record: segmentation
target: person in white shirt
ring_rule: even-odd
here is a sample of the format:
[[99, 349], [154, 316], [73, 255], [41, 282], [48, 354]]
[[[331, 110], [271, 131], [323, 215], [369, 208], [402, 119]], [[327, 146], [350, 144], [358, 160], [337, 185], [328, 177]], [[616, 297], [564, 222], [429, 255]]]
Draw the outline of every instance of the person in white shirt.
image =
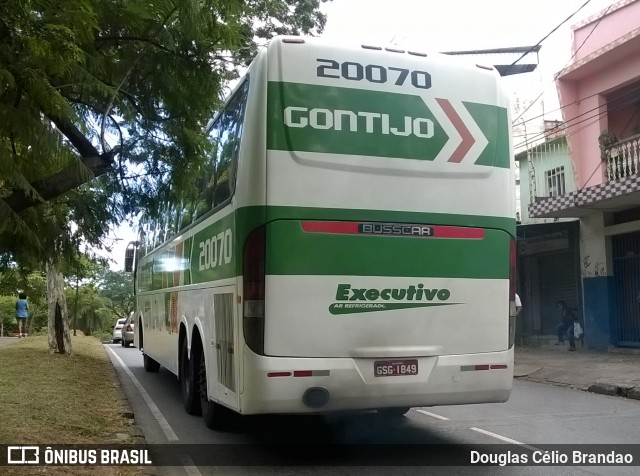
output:
[[516, 292], [515, 294], [515, 317], [517, 317], [521, 311], [522, 309], [522, 304], [519, 296]]

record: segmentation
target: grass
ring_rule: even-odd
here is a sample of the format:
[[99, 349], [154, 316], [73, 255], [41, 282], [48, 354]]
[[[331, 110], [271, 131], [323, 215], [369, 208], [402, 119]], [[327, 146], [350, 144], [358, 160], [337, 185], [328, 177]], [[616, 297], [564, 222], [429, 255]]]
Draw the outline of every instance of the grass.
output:
[[[87, 337], [79, 333], [72, 340], [73, 355], [49, 354], [47, 336], [31, 336], [0, 348], [0, 444], [110, 444], [128, 442], [116, 440], [116, 434], [128, 434], [130, 422], [124, 414], [123, 395], [114, 369], [101, 343], [95, 337]], [[125, 467], [111, 467], [38, 467], [2, 467], [2, 474], [52, 474], [134, 475], [142, 472], [141, 468]]]

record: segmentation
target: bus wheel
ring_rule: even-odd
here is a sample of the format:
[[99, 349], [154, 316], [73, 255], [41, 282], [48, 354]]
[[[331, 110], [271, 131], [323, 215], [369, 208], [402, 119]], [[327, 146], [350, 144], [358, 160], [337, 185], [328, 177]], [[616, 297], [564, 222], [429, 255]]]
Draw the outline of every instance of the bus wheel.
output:
[[196, 373], [196, 365], [195, 361], [198, 356], [193, 352], [190, 360], [188, 354], [187, 340], [184, 338], [181, 346], [180, 367], [180, 380], [183, 399], [185, 410], [192, 415], [200, 415], [200, 401], [199, 394], [195, 377]]
[[144, 368], [146, 372], [158, 372], [160, 367], [160, 364], [156, 361], [148, 356], [149, 355], [144, 354], [143, 358], [144, 364]]
[[207, 427], [214, 430], [223, 430], [231, 427], [232, 412], [218, 403], [210, 401], [208, 397], [206, 368], [204, 352], [200, 352], [200, 362], [198, 375], [199, 381], [199, 390], [200, 404], [204, 421]]
[[389, 417], [400, 417], [406, 414], [410, 409], [410, 407], [394, 407], [390, 408], [385, 408], [377, 409], [377, 412], [381, 415]]

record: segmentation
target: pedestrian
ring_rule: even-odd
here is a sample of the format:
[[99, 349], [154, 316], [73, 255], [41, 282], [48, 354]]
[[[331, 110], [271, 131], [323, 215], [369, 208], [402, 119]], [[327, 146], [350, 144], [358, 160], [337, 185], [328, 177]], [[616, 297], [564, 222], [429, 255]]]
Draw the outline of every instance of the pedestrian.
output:
[[554, 345], [559, 345], [564, 344], [564, 338], [565, 334], [568, 334], [570, 346], [568, 350], [571, 351], [576, 351], [575, 343], [574, 322], [576, 319], [574, 314], [568, 307], [564, 301], [558, 301], [556, 306], [560, 314], [560, 323], [557, 328], [557, 332], [558, 342]]
[[18, 337], [26, 337], [26, 323], [28, 315], [29, 308], [27, 300], [27, 296], [24, 292], [19, 293], [19, 298], [16, 302], [16, 317], [18, 325]]
[[517, 324], [517, 317], [520, 313], [522, 309], [522, 304], [519, 296], [516, 292], [514, 299], [510, 304], [509, 327], [509, 343], [515, 343], [516, 332]]

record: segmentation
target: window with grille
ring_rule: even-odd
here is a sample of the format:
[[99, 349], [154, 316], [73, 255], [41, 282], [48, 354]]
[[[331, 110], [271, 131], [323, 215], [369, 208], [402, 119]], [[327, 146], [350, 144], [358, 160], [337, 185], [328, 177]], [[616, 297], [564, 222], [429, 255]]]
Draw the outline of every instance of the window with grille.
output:
[[545, 175], [547, 187], [547, 197], [557, 197], [565, 194], [565, 181], [564, 166], [560, 166], [546, 171]]

